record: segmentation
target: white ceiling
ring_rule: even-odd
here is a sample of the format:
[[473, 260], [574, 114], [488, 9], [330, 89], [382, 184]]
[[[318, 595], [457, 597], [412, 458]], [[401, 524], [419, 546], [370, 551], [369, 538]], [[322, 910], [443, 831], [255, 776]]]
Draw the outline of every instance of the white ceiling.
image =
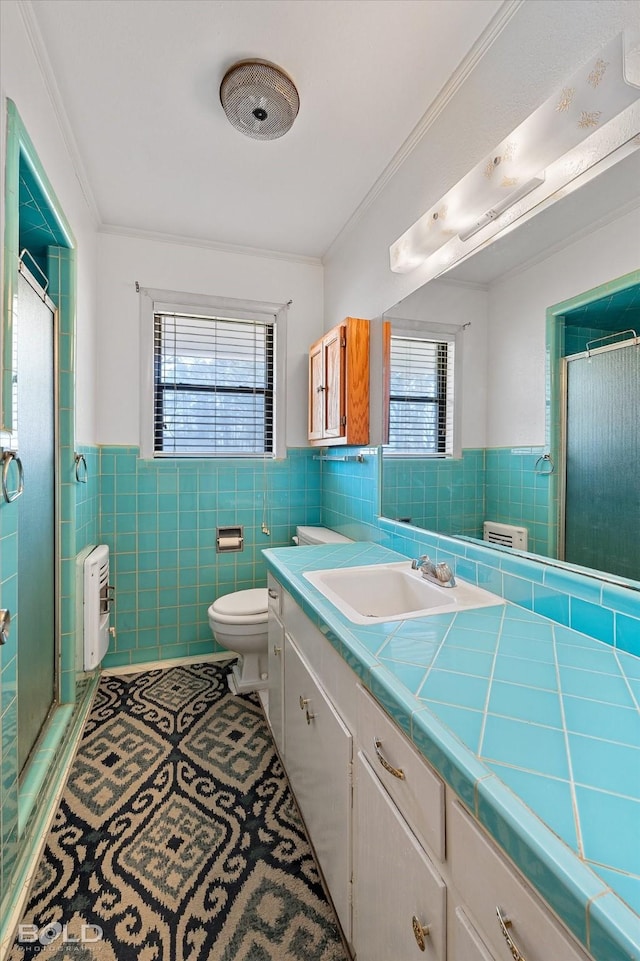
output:
[[[34, 16], [75, 145], [79, 170], [92, 196], [101, 225], [320, 258], [358, 208], [502, 5], [502, 0], [29, 0], [26, 5]], [[270, 60], [284, 68], [296, 83], [302, 105], [292, 130], [278, 141], [257, 142], [233, 130], [222, 111], [217, 90], [225, 71], [234, 61], [252, 56]]]

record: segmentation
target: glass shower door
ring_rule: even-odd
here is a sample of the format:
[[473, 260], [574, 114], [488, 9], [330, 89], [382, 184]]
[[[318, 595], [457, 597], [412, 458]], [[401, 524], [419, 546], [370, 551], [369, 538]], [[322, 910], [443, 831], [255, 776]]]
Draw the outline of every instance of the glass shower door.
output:
[[20, 273], [19, 278], [17, 324], [17, 426], [18, 452], [24, 467], [24, 493], [14, 502], [18, 512], [18, 624], [17, 639], [18, 673], [18, 771], [22, 770], [36, 741], [53, 703], [55, 688], [56, 613], [55, 596], [55, 433], [54, 408], [54, 312], [44, 299], [37, 282], [28, 280]]
[[565, 510], [565, 559], [570, 562], [640, 580], [640, 430], [638, 424], [640, 393], [640, 348], [634, 341], [566, 359], [566, 461]]

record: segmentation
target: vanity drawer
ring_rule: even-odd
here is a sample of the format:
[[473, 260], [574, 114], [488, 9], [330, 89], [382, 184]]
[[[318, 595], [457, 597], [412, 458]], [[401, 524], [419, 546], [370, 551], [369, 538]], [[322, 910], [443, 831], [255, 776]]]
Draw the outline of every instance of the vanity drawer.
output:
[[453, 800], [447, 811], [448, 851], [453, 883], [468, 914], [496, 961], [511, 961], [515, 957], [501, 928], [497, 912], [498, 907], [509, 923], [506, 931], [522, 957], [529, 961], [589, 961], [589, 956], [556, 921], [550, 910], [539, 897], [511, 867], [494, 844], [458, 802]]
[[454, 912], [452, 926], [451, 961], [496, 961], [487, 948], [463, 908], [457, 907]]
[[357, 709], [357, 728], [360, 747], [386, 790], [398, 807], [408, 824], [433, 855], [442, 862], [445, 858], [445, 785], [397, 726], [390, 719], [366, 690], [358, 684]]

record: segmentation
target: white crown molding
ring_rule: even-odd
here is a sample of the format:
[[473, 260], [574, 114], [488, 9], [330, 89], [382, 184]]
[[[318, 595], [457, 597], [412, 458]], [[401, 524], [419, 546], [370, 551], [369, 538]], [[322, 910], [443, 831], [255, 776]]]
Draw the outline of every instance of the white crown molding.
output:
[[64, 142], [85, 200], [97, 225], [101, 224], [101, 215], [82, 160], [81, 154], [68, 117], [39, 26], [30, 0], [17, 0], [18, 8], [22, 17], [27, 35], [37, 62]]
[[168, 233], [164, 233], [117, 225], [100, 223], [98, 233], [173, 245], [209, 249], [239, 255], [303, 264], [316, 267], [322, 267], [322, 260], [318, 258], [290, 253], [250, 247]]
[[324, 253], [322, 259], [324, 263], [339, 240], [350, 232], [364, 213], [384, 189], [407, 158], [421, 141], [455, 94], [466, 80], [499, 36], [525, 0], [505, 0], [505, 2], [437, 95], [422, 118], [407, 138], [379, 177], [338, 233]]

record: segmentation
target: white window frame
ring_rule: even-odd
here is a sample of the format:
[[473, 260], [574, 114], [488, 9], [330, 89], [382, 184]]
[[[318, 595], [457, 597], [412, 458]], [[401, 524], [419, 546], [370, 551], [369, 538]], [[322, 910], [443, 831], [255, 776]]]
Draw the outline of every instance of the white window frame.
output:
[[[286, 332], [287, 305], [226, 298], [140, 287], [140, 457], [146, 459], [190, 458], [219, 460], [224, 459], [284, 459], [286, 455]], [[167, 455], [156, 453], [154, 446], [154, 317], [156, 313], [190, 314], [196, 311], [199, 315], [215, 318], [221, 315], [241, 320], [270, 321], [274, 326], [275, 334], [273, 423], [273, 450], [265, 454], [224, 454], [208, 453]]]
[[404, 337], [450, 343], [454, 345], [453, 398], [453, 407], [451, 453], [416, 451], [409, 452], [395, 451], [388, 445], [384, 445], [384, 457], [405, 459], [414, 458], [447, 459], [462, 458], [461, 436], [462, 414], [462, 359], [463, 327], [441, 324], [426, 324], [422, 322], [405, 318], [390, 318], [391, 326], [391, 336]]

